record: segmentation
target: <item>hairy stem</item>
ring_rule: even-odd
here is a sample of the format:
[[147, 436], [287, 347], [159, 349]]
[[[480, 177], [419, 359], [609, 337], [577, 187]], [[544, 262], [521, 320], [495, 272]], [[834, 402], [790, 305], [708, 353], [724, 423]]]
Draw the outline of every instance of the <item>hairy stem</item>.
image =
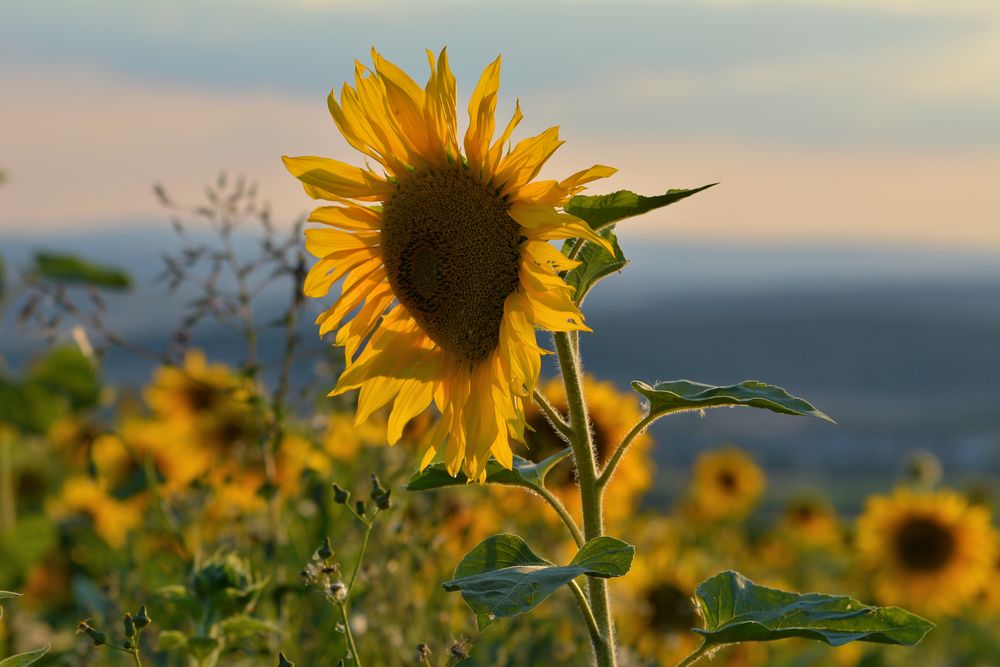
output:
[[555, 408], [538, 389], [535, 389], [533, 396], [535, 402], [545, 415], [556, 430], [568, 441], [571, 437], [571, 429], [568, 423], [562, 417]]
[[599, 654], [603, 649], [604, 640], [586, 596], [579, 584], [575, 580], [569, 582], [569, 586], [575, 598], [587, 625], [593, 647], [595, 654]]
[[[560, 367], [565, 386], [572, 430], [571, 444], [576, 462], [584, 521], [584, 537], [588, 541], [604, 535], [602, 490], [597, 483], [597, 473], [591, 429], [584, 397], [579, 355], [570, 335], [564, 332], [553, 334]], [[590, 601], [603, 641], [602, 647], [595, 647], [596, 661], [599, 667], [616, 667], [614, 631], [606, 580], [590, 576], [588, 583]]]
[[615, 469], [630, 446], [636, 437], [642, 434], [655, 419], [652, 415], [648, 415], [641, 420], [627, 433], [607, 464], [597, 481], [599, 487], [604, 488], [610, 480]]
[[552, 507], [568, 530], [571, 534], [578, 548], [583, 546], [585, 543], [584, 537], [572, 516], [570, 515], [561, 501], [549, 491], [543, 487], [537, 487], [531, 486], [530, 489], [538, 494]]
[[709, 642], [705, 642], [695, 651], [689, 655], [676, 665], [675, 667], [688, 667], [692, 665], [703, 657], [709, 652], [710, 646]]

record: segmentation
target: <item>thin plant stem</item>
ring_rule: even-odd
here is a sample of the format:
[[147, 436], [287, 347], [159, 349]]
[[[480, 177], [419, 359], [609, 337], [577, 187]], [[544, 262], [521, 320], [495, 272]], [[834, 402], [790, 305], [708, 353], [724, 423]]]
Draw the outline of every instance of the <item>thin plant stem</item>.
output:
[[347, 588], [347, 594], [349, 595], [353, 589], [353, 587], [363, 561], [369, 540], [370, 535], [372, 531], [375, 514], [377, 514], [377, 508], [375, 513], [370, 520], [362, 519], [366, 526], [359, 554], [348, 583]]
[[585, 593], [577, 582], [574, 580], [568, 584], [577, 602], [588, 628], [591, 640], [595, 653], [601, 652], [604, 641]]
[[678, 663], [675, 667], [689, 667], [706, 655], [710, 649], [710, 644], [706, 641], [695, 651]]
[[338, 604], [340, 609], [344, 626], [345, 636], [347, 640], [350, 653], [353, 661], [357, 667], [361, 667], [361, 663], [360, 658], [350, 625], [348, 607], [346, 602]]
[[[602, 536], [604, 531], [602, 490], [597, 484], [597, 470], [590, 424], [585, 402], [579, 358], [570, 335], [564, 332], [555, 332], [553, 337], [565, 386], [572, 430], [571, 444], [576, 462], [584, 521], [584, 538], [589, 541]], [[595, 656], [598, 667], [616, 667], [614, 631], [606, 580], [591, 576], [588, 580], [590, 602], [604, 643], [595, 649]]]
[[568, 530], [571, 534], [578, 548], [585, 544], [585, 539], [574, 519], [568, 512], [562, 502], [547, 489], [543, 487], [527, 486], [526, 487], [537, 493], [552, 507]]
[[656, 418], [651, 415], [647, 415], [641, 420], [627, 433], [607, 464], [605, 468], [598, 478], [597, 483], [600, 488], [605, 487], [610, 480], [615, 469], [631, 444], [639, 435], [643, 433]]
[[542, 411], [556, 430], [568, 441], [570, 439], [572, 431], [569, 425], [556, 409], [538, 389], [535, 389], [533, 395], [534, 401]]

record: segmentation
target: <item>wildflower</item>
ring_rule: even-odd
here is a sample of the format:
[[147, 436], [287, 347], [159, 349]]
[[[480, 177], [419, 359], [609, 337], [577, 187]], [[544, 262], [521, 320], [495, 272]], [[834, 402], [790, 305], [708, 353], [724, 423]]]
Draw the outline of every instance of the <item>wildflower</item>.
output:
[[875, 591], [885, 603], [900, 604], [931, 614], [952, 614], [973, 599], [993, 574], [997, 555], [996, 535], [986, 508], [972, 505], [953, 491], [921, 492], [901, 488], [891, 496], [869, 497], [864, 514], [858, 519], [857, 538], [860, 555], [871, 576]]
[[613, 174], [613, 169], [597, 165], [559, 181], [534, 181], [542, 166], [560, 145], [556, 127], [505, 150], [512, 132], [522, 117], [519, 107], [499, 138], [493, 141], [501, 58], [488, 65], [472, 95], [463, 156], [457, 137], [456, 84], [444, 49], [436, 60], [428, 53], [431, 75], [424, 89], [373, 50], [374, 71], [356, 63], [355, 87], [344, 85], [339, 102], [332, 93], [328, 101], [334, 120], [349, 144], [383, 167], [384, 175], [324, 157], [284, 157], [288, 170], [303, 182], [307, 195], [335, 203], [315, 209], [309, 219], [329, 228], [307, 230], [307, 249], [319, 258], [305, 281], [305, 294], [322, 298], [343, 277], [342, 297], [317, 319], [321, 335], [337, 329], [336, 344], [344, 346], [347, 365], [332, 395], [359, 388], [358, 424], [394, 400], [387, 433], [390, 445], [398, 441], [407, 423], [434, 403], [442, 414], [422, 463], [428, 465], [444, 442], [444, 459], [452, 475], [463, 469], [472, 479], [481, 479], [490, 455], [509, 468], [512, 464], [511, 441], [523, 441], [525, 405], [538, 379], [541, 351], [535, 339], [535, 326], [554, 331], [587, 330], [569, 287], [556, 273], [577, 266], [547, 242], [577, 236], [608, 246], [586, 223], [557, 209], [588, 182]]
[[691, 494], [695, 512], [698, 516], [711, 520], [739, 518], [747, 514], [762, 494], [765, 486], [764, 473], [744, 451], [731, 447], [702, 454], [695, 460]]

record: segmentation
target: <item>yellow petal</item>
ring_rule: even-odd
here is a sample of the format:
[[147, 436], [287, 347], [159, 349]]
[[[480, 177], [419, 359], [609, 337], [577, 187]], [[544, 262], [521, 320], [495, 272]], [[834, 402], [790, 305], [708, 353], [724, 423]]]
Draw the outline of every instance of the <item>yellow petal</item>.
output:
[[464, 144], [467, 158], [476, 175], [484, 168], [495, 127], [495, 110], [499, 85], [499, 79], [502, 56], [498, 58], [485, 68], [470, 99], [469, 108], [470, 123], [465, 136]]
[[508, 123], [501, 136], [494, 144], [489, 152], [489, 170], [491, 174], [496, 173], [503, 155], [504, 148], [509, 140], [513, 131], [523, 118], [518, 99], [515, 104], [515, 111], [511, 119]]
[[520, 141], [509, 154], [501, 161], [496, 174], [496, 183], [503, 186], [506, 192], [510, 192], [532, 181], [552, 154], [564, 143], [558, 139], [558, 125], [548, 129], [536, 136]]
[[425, 410], [431, 402], [433, 397], [433, 383], [428, 381], [409, 380], [404, 383], [397, 396], [388, 423], [388, 441], [390, 445], [395, 444], [401, 438], [405, 425], [413, 418]]
[[550, 206], [543, 206], [519, 202], [515, 202], [509, 209], [508, 214], [524, 228], [524, 235], [530, 239], [541, 240], [555, 240], [580, 237], [600, 245], [610, 253], [614, 252], [609, 242], [600, 236], [584, 222], [578, 218], [565, 213], [558, 212]]
[[370, 172], [333, 159], [309, 156], [294, 157], [282, 156], [286, 169], [307, 186], [306, 191], [312, 196], [321, 198], [327, 193], [348, 198], [371, 197], [386, 197], [394, 190], [392, 185]]
[[363, 250], [379, 244], [382, 235], [377, 231], [371, 232], [351, 232], [332, 229], [316, 228], [305, 230], [306, 242], [306, 250], [316, 257], [326, 257], [334, 253], [339, 253], [346, 250]]
[[381, 212], [362, 206], [322, 206], [313, 210], [307, 219], [310, 222], [315, 222], [345, 230], [354, 231], [376, 231], [380, 229], [382, 221]]

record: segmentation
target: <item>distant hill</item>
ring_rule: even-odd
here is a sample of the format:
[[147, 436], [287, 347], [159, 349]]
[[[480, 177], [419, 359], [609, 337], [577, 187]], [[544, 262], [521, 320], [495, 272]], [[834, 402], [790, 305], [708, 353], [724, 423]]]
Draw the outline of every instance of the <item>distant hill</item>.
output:
[[[888, 487], [907, 452], [920, 448], [938, 454], [952, 480], [1000, 477], [1000, 262], [987, 255], [821, 248], [760, 249], [632, 243], [634, 265], [597, 287], [585, 306], [589, 324], [596, 331], [581, 338], [588, 370], [627, 389], [629, 380], [692, 379], [718, 385], [754, 378], [777, 384], [817, 405], [838, 420], [838, 425], [746, 409], [710, 411], [703, 417], [689, 413], [663, 421], [655, 428], [662, 479], [682, 480], [696, 452], [731, 441], [749, 449], [764, 463], [780, 495], [808, 484], [839, 494], [850, 510], [853, 493]], [[191, 294], [165, 295], [163, 286], [147, 285], [159, 266], [157, 252], [174, 246], [170, 235], [146, 229], [120, 234], [45, 242], [31, 239], [5, 242], [2, 251], [10, 267], [22, 264], [33, 248], [73, 249], [96, 260], [115, 261], [133, 272], [141, 287], [134, 293], [110, 298], [113, 324], [144, 344], [157, 346]], [[213, 359], [236, 360], [232, 334], [217, 327], [201, 327], [195, 340]], [[148, 377], [149, 364], [123, 353], [109, 356], [107, 370], [110, 380], [137, 383]], [[31, 353], [32, 343], [14, 334], [8, 323], [0, 333], [0, 352], [15, 366]], [[308, 317], [301, 328], [313, 361], [325, 350]], [[285, 294], [272, 291], [257, 305], [262, 321], [276, 313]], [[331, 383], [331, 378], [315, 378], [312, 360], [297, 370], [302, 382]], [[261, 347], [267, 355], [274, 343], [265, 336]]]

